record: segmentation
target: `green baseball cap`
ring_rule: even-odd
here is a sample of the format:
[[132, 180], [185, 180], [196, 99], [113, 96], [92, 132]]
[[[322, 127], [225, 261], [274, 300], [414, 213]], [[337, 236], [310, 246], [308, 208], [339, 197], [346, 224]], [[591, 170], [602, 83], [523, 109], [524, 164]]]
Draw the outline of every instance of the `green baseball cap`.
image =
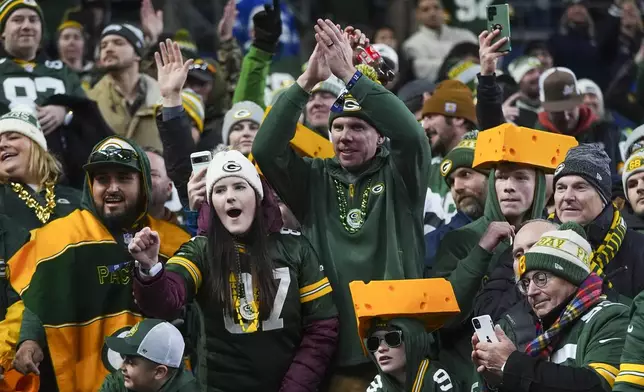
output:
[[133, 145], [125, 139], [117, 137], [109, 137], [98, 144], [90, 155], [87, 163], [83, 167], [86, 172], [92, 172], [100, 167], [115, 166], [119, 166], [135, 170], [135, 171], [142, 172], [140, 161], [137, 151]]
[[183, 358], [185, 343], [183, 337], [177, 328], [169, 322], [157, 319], [145, 319], [134, 325], [124, 337], [106, 337], [106, 344], [110, 349], [124, 356], [137, 356], [145, 358], [155, 363], [167, 366], [173, 368], [180, 368]]

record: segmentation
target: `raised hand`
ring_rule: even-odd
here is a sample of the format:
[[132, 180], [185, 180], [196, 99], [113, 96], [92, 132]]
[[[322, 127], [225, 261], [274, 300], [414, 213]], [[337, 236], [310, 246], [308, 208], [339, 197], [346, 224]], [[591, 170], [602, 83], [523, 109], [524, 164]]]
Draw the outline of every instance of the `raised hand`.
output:
[[269, 4], [264, 5], [264, 10], [259, 12], [253, 16], [254, 36], [254, 45], [260, 49], [272, 53], [276, 50], [282, 31], [280, 0], [273, 0], [272, 8]]
[[479, 242], [479, 246], [489, 252], [492, 253], [496, 247], [501, 242], [506, 238], [513, 239], [515, 235], [515, 228], [507, 222], [491, 222]]
[[13, 367], [19, 372], [25, 375], [32, 373], [39, 375], [39, 364], [43, 361], [44, 357], [43, 351], [37, 342], [32, 340], [26, 340], [21, 344], [16, 353], [13, 363]]
[[145, 34], [150, 38], [150, 42], [156, 42], [163, 31], [164, 26], [163, 17], [163, 11], [161, 10], [155, 11], [151, 0], [142, 0], [140, 12], [141, 25]]
[[141, 268], [148, 270], [158, 263], [158, 258], [160, 246], [160, 239], [158, 234], [156, 231], [152, 231], [148, 226], [136, 233], [134, 237], [128, 246], [128, 250], [134, 259], [138, 261]]
[[223, 15], [218, 25], [218, 34], [221, 41], [227, 41], [233, 38], [233, 29], [238, 12], [236, 6], [236, 0], [229, 0], [225, 6], [223, 11]]
[[205, 177], [207, 172], [207, 168], [203, 168], [202, 170], [196, 173], [194, 171], [191, 175], [189, 181], [187, 185], [187, 189], [189, 202], [189, 207], [191, 211], [198, 211], [201, 206], [206, 199], [206, 182]]
[[332, 73], [337, 77], [347, 83], [355, 73], [356, 69], [353, 63], [354, 54], [349, 37], [338, 26], [329, 20], [318, 19], [317, 23], [314, 27], [316, 33], [315, 36], [318, 46], [321, 50]]
[[181, 91], [187, 78], [188, 72], [193, 62], [192, 58], [183, 62], [181, 51], [178, 44], [169, 39], [164, 43], [160, 43], [160, 52], [155, 52], [155, 59], [157, 67], [157, 78], [162, 97], [165, 99], [172, 99], [177, 106], [181, 105]]
[[521, 92], [517, 92], [512, 95], [506, 99], [502, 106], [502, 110], [505, 120], [509, 122], [514, 122], [519, 116], [520, 112], [518, 107], [516, 107], [516, 101], [522, 96]]
[[39, 123], [40, 121], [42, 131], [44, 135], [48, 135], [54, 131], [60, 126], [64, 123], [65, 116], [67, 112], [64, 106], [52, 105], [42, 106], [37, 106], [37, 116]]
[[501, 46], [502, 46], [507, 42], [508, 38], [504, 37], [492, 45], [492, 40], [500, 34], [500, 30], [495, 30], [491, 32], [483, 31], [479, 36], [479, 53], [481, 69], [481, 75], [491, 75], [495, 73], [496, 69], [496, 65], [499, 58], [507, 55], [507, 52], [497, 52]]

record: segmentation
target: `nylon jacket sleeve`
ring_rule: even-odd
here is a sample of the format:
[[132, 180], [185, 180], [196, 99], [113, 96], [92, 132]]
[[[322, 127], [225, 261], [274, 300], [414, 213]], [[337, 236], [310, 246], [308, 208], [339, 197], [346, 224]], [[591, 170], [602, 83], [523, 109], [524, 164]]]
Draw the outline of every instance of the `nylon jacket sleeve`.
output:
[[502, 124], [506, 122], [502, 112], [503, 96], [501, 88], [496, 81], [496, 75], [484, 75], [477, 74], [478, 81], [476, 110], [479, 130], [484, 130], [492, 128]]
[[266, 106], [264, 97], [266, 85], [266, 81], [269, 71], [272, 59], [272, 53], [266, 52], [251, 44], [249, 51], [244, 58], [241, 67], [241, 72], [239, 78], [239, 82], [234, 92], [233, 100], [233, 104], [242, 101], [251, 101], [263, 108]]
[[412, 204], [423, 206], [427, 192], [431, 159], [430, 147], [423, 129], [413, 115], [400, 99], [381, 85], [376, 83], [365, 77], [361, 77], [352, 88], [350, 92], [359, 102], [363, 112], [371, 118], [378, 132], [390, 139], [390, 151], [396, 167], [404, 182]]
[[510, 252], [506, 251], [501, 257], [502, 262], [493, 270], [485, 284], [474, 300], [473, 312], [473, 316], [490, 315], [493, 321], [499, 320], [503, 315], [506, 312], [520, 300], [520, 295], [517, 290], [514, 278], [513, 261]]
[[138, 271], [136, 272], [133, 286], [134, 296], [138, 305], [145, 315], [166, 320], [173, 320], [178, 318], [184, 305], [186, 304], [186, 290], [184, 280], [179, 274], [168, 270], [167, 272], [165, 266], [153, 279], [145, 281], [141, 277]]
[[591, 369], [559, 365], [540, 358], [534, 358], [515, 350], [508, 359], [505, 365], [503, 375], [503, 385], [500, 390], [510, 392], [572, 392], [576, 391], [583, 392], [609, 392], [610, 388], [606, 389], [600, 376]]
[[180, 116], [164, 120], [161, 109], [157, 114], [156, 121], [163, 147], [163, 156], [167, 169], [168, 176], [173, 182], [178, 192], [181, 201], [183, 205], [188, 205], [187, 185], [192, 171], [190, 156], [196, 149], [195, 143], [192, 137], [190, 122], [186, 113], [182, 110]]
[[290, 141], [295, 135], [296, 127], [300, 115], [309, 98], [309, 94], [296, 83], [292, 86], [279, 98], [263, 121], [253, 143], [252, 154], [268, 182], [277, 192], [299, 221], [303, 222], [308, 211], [308, 203], [310, 184], [312, 175], [311, 160], [300, 157], [290, 145]]

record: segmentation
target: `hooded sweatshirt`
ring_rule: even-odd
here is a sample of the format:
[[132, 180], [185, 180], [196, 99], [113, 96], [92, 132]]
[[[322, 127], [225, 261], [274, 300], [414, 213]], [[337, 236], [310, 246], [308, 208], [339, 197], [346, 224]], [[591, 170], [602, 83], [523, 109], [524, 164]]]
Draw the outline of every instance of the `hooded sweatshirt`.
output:
[[[103, 341], [105, 336], [117, 335], [129, 329], [144, 317], [134, 301], [132, 282], [133, 261], [127, 250], [126, 242], [134, 232], [146, 225], [158, 232], [161, 240], [160, 257], [165, 260], [175, 252], [181, 244], [189, 239], [189, 235], [176, 226], [150, 217], [147, 212], [151, 192], [150, 169], [146, 153], [130, 142], [136, 150], [142, 172], [143, 208], [133, 227], [123, 230], [108, 230], [97, 214], [91, 191], [92, 186], [89, 174], [85, 186], [82, 208], [33, 232], [31, 240], [9, 260], [10, 283], [15, 291], [20, 294], [25, 306], [31, 310], [32, 316], [25, 315], [20, 332], [20, 341], [35, 340], [46, 344], [50, 353], [56, 381], [46, 380], [58, 386], [58, 391], [96, 391], [107, 374], [115, 371], [118, 364], [112, 361], [118, 354], [109, 351]], [[44, 335], [45, 343], [39, 338]], [[21, 328], [14, 325], [10, 328]]]
[[405, 385], [401, 385], [397, 379], [381, 370], [373, 354], [370, 354], [370, 358], [378, 367], [378, 374], [369, 387], [366, 392], [447, 392], [452, 391], [457, 392], [462, 389], [455, 378], [451, 377], [447, 370], [438, 362], [433, 360], [436, 356], [436, 343], [432, 335], [426, 331], [422, 322], [416, 319], [408, 318], [394, 318], [387, 324], [402, 331], [405, 348], [406, 368], [406, 378]]
[[[190, 371], [186, 370], [183, 366], [178, 369], [178, 372], [161, 387], [157, 392], [197, 392], [201, 391], [197, 381]], [[117, 371], [107, 376], [100, 388], [99, 392], [136, 392], [125, 387], [124, 375], [121, 371]]]

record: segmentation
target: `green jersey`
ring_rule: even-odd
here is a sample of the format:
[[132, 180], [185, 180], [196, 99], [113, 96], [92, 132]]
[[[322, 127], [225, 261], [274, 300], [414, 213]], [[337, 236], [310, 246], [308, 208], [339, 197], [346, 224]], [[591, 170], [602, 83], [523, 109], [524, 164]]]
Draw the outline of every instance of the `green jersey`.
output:
[[644, 390], [644, 292], [640, 292], [633, 301], [631, 309], [630, 323], [626, 331], [626, 338], [623, 352], [622, 352], [620, 369], [614, 385], [613, 391], [624, 392], [629, 391], [640, 391]]
[[[195, 299], [202, 309], [205, 326], [206, 342], [207, 383], [209, 391], [278, 391], [303, 336], [303, 327], [311, 321], [336, 317], [337, 313], [331, 297], [331, 287], [310, 244], [299, 232], [284, 229], [279, 233], [272, 234], [269, 238], [269, 254], [275, 265], [274, 273], [277, 289], [270, 315], [259, 322], [254, 332], [251, 325], [212, 303], [210, 294], [201, 282], [209, 277], [208, 242], [206, 237], [196, 237], [185, 243], [167, 263], [167, 270], [178, 273], [184, 278], [189, 301]], [[242, 277], [246, 293], [254, 293], [252, 275], [242, 267]]]
[[434, 230], [444, 223], [448, 223], [457, 212], [455, 203], [450, 191], [450, 189], [440, 171], [440, 165], [443, 160], [443, 156], [437, 156], [432, 158], [429, 173], [429, 179], [427, 193], [425, 201], [424, 214], [424, 235]]
[[[445, 369], [437, 363], [426, 359], [421, 364], [418, 371], [416, 382], [412, 387], [411, 392], [458, 392], [458, 385], [454, 383]], [[383, 383], [382, 376], [378, 373], [365, 392], [396, 392], [386, 387], [387, 383]]]
[[477, 35], [487, 28], [487, 6], [495, 4], [501, 4], [508, 1], [496, 0], [442, 0], [443, 7], [447, 16], [446, 21], [448, 25], [467, 29]]
[[5, 57], [0, 59], [0, 82], [2, 86], [0, 90], [0, 115], [5, 113], [18, 105], [27, 105], [35, 108], [35, 105], [43, 105], [49, 97], [59, 94], [64, 94], [78, 96], [85, 96], [79, 77], [59, 60], [53, 61], [47, 60], [42, 63], [26, 62]]

